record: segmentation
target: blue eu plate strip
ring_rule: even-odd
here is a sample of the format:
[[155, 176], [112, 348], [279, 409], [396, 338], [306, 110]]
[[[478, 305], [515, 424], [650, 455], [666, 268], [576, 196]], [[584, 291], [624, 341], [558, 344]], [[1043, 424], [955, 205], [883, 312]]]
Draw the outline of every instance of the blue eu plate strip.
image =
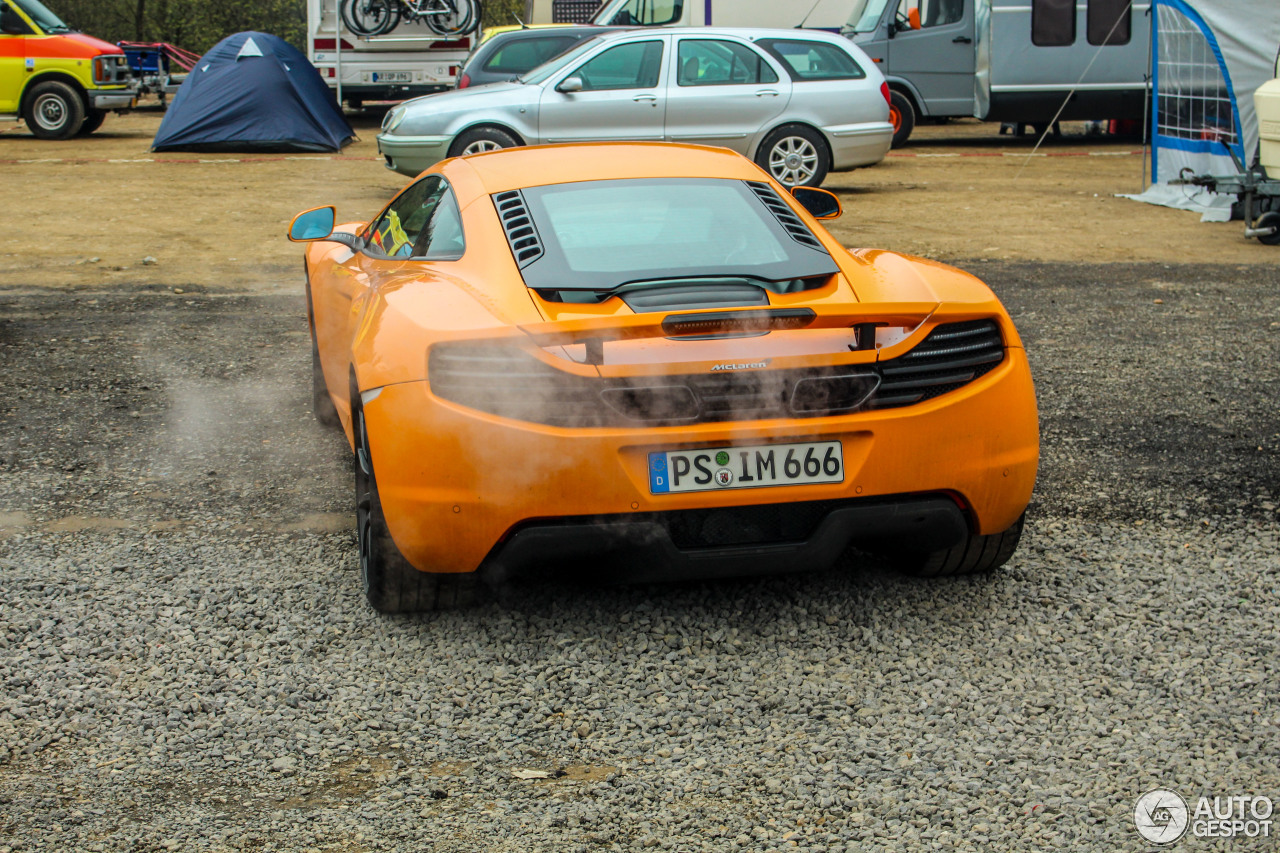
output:
[[666, 452], [649, 453], [649, 469], [651, 493], [656, 494], [669, 493], [669, 481]]

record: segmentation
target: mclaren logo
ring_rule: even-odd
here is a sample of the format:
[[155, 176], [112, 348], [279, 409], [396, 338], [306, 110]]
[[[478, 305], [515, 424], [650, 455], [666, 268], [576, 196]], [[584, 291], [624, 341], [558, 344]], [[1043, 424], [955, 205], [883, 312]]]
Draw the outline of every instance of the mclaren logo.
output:
[[731, 371], [763, 368], [768, 367], [768, 360], [764, 361], [737, 363], [721, 363], [714, 365], [711, 369], [712, 372], [721, 371]]

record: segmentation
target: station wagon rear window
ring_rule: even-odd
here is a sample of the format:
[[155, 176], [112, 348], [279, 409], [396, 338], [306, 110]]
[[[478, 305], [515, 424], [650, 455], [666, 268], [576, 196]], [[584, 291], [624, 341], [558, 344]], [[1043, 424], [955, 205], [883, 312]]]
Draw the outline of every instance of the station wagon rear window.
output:
[[631, 282], [732, 275], [775, 281], [830, 275], [839, 270], [826, 251], [805, 245], [791, 235], [744, 181], [724, 179], [666, 178], [580, 182], [528, 188], [521, 192], [541, 246], [539, 257], [521, 269], [527, 286], [537, 289], [607, 289]]
[[795, 81], [864, 79], [866, 74], [849, 54], [835, 45], [819, 42], [803, 40], [765, 39], [758, 43], [780, 61]]

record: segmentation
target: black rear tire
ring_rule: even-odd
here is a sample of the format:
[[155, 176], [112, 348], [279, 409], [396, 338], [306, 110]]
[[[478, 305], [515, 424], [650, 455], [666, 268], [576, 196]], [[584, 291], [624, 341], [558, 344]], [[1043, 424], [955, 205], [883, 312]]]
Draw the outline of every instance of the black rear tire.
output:
[[894, 132], [891, 147], [896, 148], [901, 147], [907, 140], [913, 131], [916, 124], [916, 113], [910, 99], [905, 95], [895, 90], [891, 90], [890, 97], [891, 122], [894, 126]]
[[889, 557], [895, 568], [904, 573], [920, 577], [939, 577], [988, 572], [1006, 563], [1017, 549], [1025, 521], [1025, 512], [1014, 525], [1002, 532], [989, 535], [971, 535], [950, 548], [933, 552], [896, 552]]
[[355, 437], [355, 484], [357, 511], [357, 533], [362, 583], [368, 603], [381, 613], [408, 613], [461, 608], [473, 605], [479, 599], [480, 585], [475, 573], [432, 573], [418, 570], [404, 558], [390, 535], [383, 513], [373, 469], [369, 440], [358, 395], [352, 395], [352, 426]]
[[59, 140], [68, 139], [76, 135], [85, 119], [85, 106], [78, 92], [69, 85], [60, 81], [52, 80], [36, 84], [26, 96], [23, 107], [23, 118], [31, 132], [38, 138]]
[[77, 133], [78, 136], [86, 136], [91, 134], [101, 127], [107, 114], [106, 110], [89, 109], [83, 122]]

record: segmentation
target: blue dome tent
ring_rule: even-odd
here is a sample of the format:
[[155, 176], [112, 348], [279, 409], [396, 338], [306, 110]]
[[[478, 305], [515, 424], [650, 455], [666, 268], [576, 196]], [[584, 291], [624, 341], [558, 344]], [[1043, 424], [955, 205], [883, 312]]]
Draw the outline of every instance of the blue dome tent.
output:
[[173, 99], [153, 142], [154, 151], [337, 151], [350, 142], [354, 135], [329, 88], [303, 54], [276, 36], [258, 32], [241, 32], [222, 40], [201, 57]]

